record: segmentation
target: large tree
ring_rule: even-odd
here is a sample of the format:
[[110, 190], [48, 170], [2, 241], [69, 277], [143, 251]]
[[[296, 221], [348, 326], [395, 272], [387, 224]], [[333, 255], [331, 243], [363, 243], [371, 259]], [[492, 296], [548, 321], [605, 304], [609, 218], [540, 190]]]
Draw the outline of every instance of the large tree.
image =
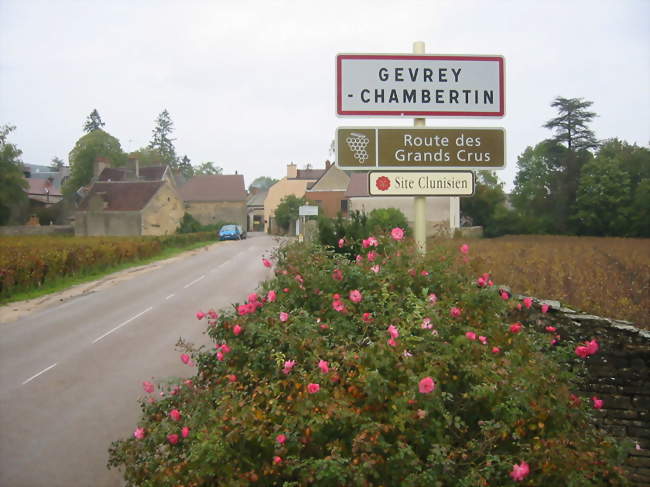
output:
[[598, 144], [593, 131], [587, 126], [597, 114], [586, 110], [594, 103], [580, 98], [572, 98], [556, 97], [551, 106], [556, 109], [560, 115], [546, 122], [543, 126], [554, 131], [554, 140], [560, 143], [565, 143], [570, 151], [579, 151], [583, 149], [592, 149], [597, 148]]
[[262, 176], [255, 179], [249, 186], [248, 191], [251, 192], [253, 188], [258, 188], [262, 190], [266, 190], [272, 186], [278, 181], [277, 179], [265, 176]]
[[285, 230], [285, 231], [289, 229], [291, 222], [297, 220], [299, 216], [299, 207], [306, 204], [306, 198], [299, 198], [296, 196], [291, 194], [282, 198], [274, 213], [278, 226]]
[[153, 166], [163, 165], [163, 157], [158, 150], [149, 148], [148, 147], [144, 147], [130, 153], [129, 153], [128, 157], [133, 159], [137, 159], [140, 167]]
[[156, 125], [152, 132], [152, 138], [148, 146], [148, 148], [157, 150], [163, 157], [163, 163], [168, 164], [172, 169], [177, 169], [178, 165], [177, 157], [174, 145], [172, 135], [174, 129], [172, 120], [168, 111], [165, 108], [159, 115], [156, 121]]
[[55, 156], [52, 159], [49, 167], [51, 171], [58, 172], [64, 167], [64, 161], [60, 159], [61, 158]]
[[92, 132], [96, 130], [102, 130], [102, 127], [106, 125], [102, 120], [97, 110], [98, 109], [94, 109], [89, 115], [86, 120], [83, 127], [84, 132], [88, 133]]
[[213, 162], [208, 161], [201, 164], [194, 168], [194, 173], [201, 175], [218, 175], [223, 174], [223, 170], [220, 166], [215, 166]]
[[71, 171], [70, 176], [64, 187], [64, 194], [68, 196], [72, 195], [82, 186], [89, 184], [93, 176], [93, 170], [95, 162], [98, 157], [106, 158], [110, 162], [111, 166], [121, 166], [125, 164], [127, 159], [126, 155], [122, 150], [119, 140], [101, 129], [97, 129], [79, 138], [69, 155], [69, 160]]
[[194, 167], [192, 166], [190, 158], [185, 154], [178, 163], [177, 167], [177, 171], [187, 180], [194, 176], [196, 172]]
[[4, 225], [9, 222], [13, 208], [27, 201], [27, 195], [25, 191], [28, 185], [22, 170], [22, 163], [20, 159], [22, 152], [13, 144], [9, 142], [8, 136], [16, 127], [4, 125], [0, 127], [0, 225]]

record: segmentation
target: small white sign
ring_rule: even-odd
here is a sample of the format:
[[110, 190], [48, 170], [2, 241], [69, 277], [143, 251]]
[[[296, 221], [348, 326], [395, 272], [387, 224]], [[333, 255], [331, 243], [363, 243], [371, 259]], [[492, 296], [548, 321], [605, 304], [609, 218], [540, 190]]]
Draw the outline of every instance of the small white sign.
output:
[[338, 54], [337, 59], [337, 116], [412, 116], [423, 117], [430, 116], [501, 117], [505, 114], [504, 58], [500, 56], [401, 55], [397, 54]]
[[470, 171], [435, 171], [417, 172], [410, 171], [406, 172], [369, 172], [369, 195], [374, 196], [471, 196], [474, 192], [474, 173]]
[[309, 206], [305, 205], [299, 207], [299, 216], [317, 216], [319, 207], [317, 206]]

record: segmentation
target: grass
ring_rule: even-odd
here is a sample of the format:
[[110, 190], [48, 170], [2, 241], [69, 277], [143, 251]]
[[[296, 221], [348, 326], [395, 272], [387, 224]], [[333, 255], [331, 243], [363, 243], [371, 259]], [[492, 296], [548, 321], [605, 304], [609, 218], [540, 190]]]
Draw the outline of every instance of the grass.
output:
[[48, 281], [40, 287], [31, 289], [26, 291], [17, 292], [6, 298], [0, 299], [0, 305], [37, 298], [50, 294], [62, 291], [74, 286], [100, 279], [108, 275], [131, 268], [136, 267], [171, 258], [182, 253], [207, 246], [215, 243], [215, 239], [206, 241], [196, 242], [184, 246], [164, 248], [161, 252], [151, 257], [126, 262], [99, 270], [92, 271], [83, 275], [62, 277], [51, 281]]
[[650, 329], [650, 240], [642, 239], [526, 235], [522, 236], [508, 236], [494, 239], [458, 240], [447, 241], [431, 240], [428, 245], [437, 244], [459, 246], [462, 242], [470, 245], [470, 264], [477, 275], [486, 272], [490, 272], [495, 283], [509, 286], [514, 293], [559, 301], [565, 305], [584, 312], [610, 318], [629, 321], [641, 328]]

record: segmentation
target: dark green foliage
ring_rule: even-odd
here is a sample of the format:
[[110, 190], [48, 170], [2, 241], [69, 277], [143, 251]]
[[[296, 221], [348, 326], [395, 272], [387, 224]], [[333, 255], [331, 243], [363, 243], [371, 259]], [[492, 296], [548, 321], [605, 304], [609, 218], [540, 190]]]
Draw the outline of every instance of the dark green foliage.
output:
[[373, 209], [368, 216], [368, 221], [367, 223], [369, 232], [386, 233], [396, 227], [400, 227], [409, 235], [410, 231], [406, 217], [399, 209], [392, 208]]
[[89, 184], [93, 176], [93, 169], [95, 162], [98, 157], [102, 157], [107, 159], [113, 167], [123, 166], [126, 162], [127, 156], [122, 150], [119, 140], [101, 129], [96, 129], [81, 137], [76, 143], [69, 155], [69, 159], [71, 171], [70, 176], [64, 187], [64, 193], [68, 196], [72, 195], [81, 187]]
[[168, 111], [165, 108], [159, 115], [156, 121], [156, 125], [152, 132], [152, 138], [148, 146], [149, 149], [155, 149], [160, 153], [163, 163], [168, 165], [173, 169], [177, 169], [178, 162], [174, 145], [172, 135], [174, 129], [172, 120]]
[[216, 236], [216, 234], [222, 226], [229, 222], [219, 222], [212, 224], [207, 225], [203, 225], [190, 214], [189, 213], [185, 213], [176, 232], [178, 234], [182, 234], [202, 232], [214, 232]]
[[299, 207], [307, 204], [307, 200], [304, 198], [299, 198], [294, 195], [288, 195], [283, 198], [275, 210], [274, 215], [279, 227], [286, 231], [289, 229], [291, 222], [297, 220], [299, 215]]
[[10, 222], [12, 209], [24, 205], [27, 201], [27, 195], [25, 190], [28, 186], [22, 171], [22, 163], [20, 159], [22, 151], [13, 144], [9, 142], [8, 137], [15, 127], [7, 125], [0, 127], [0, 225], [5, 225]]
[[265, 176], [262, 176], [255, 179], [249, 186], [248, 191], [251, 192], [253, 187], [265, 190], [269, 188], [278, 181], [277, 179]]
[[96, 130], [101, 130], [105, 124], [102, 120], [97, 110], [98, 109], [94, 109], [89, 115], [86, 120], [83, 127], [84, 132], [89, 133]]

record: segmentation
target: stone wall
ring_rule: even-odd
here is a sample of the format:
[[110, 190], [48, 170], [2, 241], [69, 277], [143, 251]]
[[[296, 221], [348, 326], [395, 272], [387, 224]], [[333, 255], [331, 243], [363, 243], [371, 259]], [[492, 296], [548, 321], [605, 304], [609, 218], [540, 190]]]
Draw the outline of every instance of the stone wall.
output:
[[74, 235], [74, 229], [72, 225], [48, 225], [46, 226], [4, 226], [0, 227], [0, 236], [19, 236], [26, 235], [24, 236], [43, 235]]
[[[598, 353], [586, 358], [587, 374], [582, 394], [589, 398], [596, 396], [604, 401], [603, 409], [596, 411], [600, 420], [598, 424], [619, 440], [631, 440], [632, 446], [625, 465], [633, 486], [650, 487], [650, 331], [636, 328], [632, 323], [583, 314], [563, 306], [557, 301], [537, 301], [533, 312], [516, 318], [543, 331], [546, 326], [554, 326], [562, 338], [582, 342], [596, 339], [600, 346]], [[550, 306], [548, 313], [541, 313], [540, 305], [545, 303]]]
[[175, 233], [179, 226], [185, 211], [183, 202], [171, 185], [167, 184], [159, 189], [143, 211], [142, 218], [142, 235], [167, 235]]
[[246, 229], [247, 217], [247, 209], [245, 201], [237, 202], [193, 202], [185, 201], [185, 211], [190, 214], [203, 225], [230, 223], [240, 225]]

